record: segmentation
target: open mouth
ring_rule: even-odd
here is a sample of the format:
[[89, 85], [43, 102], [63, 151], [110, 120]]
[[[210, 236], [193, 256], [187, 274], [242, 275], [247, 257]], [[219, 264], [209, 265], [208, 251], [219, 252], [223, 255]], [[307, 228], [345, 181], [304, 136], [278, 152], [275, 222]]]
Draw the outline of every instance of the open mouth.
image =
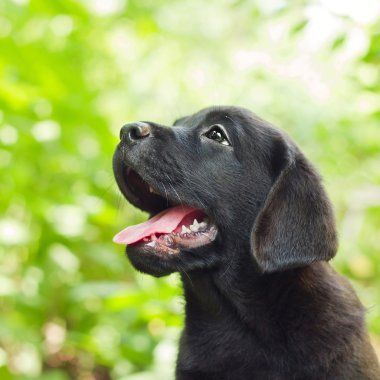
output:
[[152, 186], [142, 179], [138, 173], [128, 167], [123, 172], [121, 176], [116, 176], [120, 188], [128, 200], [136, 206], [153, 214], [152, 218], [140, 224], [127, 227], [116, 235], [113, 240], [116, 243], [129, 245], [138, 244], [149, 250], [157, 251], [170, 254], [179, 253], [181, 248], [196, 248], [211, 243], [216, 237], [218, 230], [204, 211], [184, 204], [176, 204], [170, 199], [168, 194], [163, 195]]

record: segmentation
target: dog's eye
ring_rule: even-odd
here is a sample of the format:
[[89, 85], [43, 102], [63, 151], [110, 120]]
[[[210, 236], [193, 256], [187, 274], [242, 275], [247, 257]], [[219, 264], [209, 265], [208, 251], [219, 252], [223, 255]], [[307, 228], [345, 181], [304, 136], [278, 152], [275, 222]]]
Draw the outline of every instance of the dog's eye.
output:
[[220, 124], [214, 124], [204, 135], [204, 136], [221, 144], [224, 145], [230, 146], [231, 145], [225, 133]]

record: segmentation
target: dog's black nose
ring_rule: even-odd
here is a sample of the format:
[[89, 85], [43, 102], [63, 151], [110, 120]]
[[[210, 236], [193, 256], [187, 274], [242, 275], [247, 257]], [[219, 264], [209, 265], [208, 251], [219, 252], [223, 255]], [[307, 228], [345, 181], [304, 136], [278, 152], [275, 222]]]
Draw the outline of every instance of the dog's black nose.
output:
[[140, 140], [149, 136], [151, 132], [151, 128], [149, 124], [144, 122], [133, 122], [135, 123], [130, 123], [123, 126], [120, 131], [120, 140], [129, 143], [139, 140]]

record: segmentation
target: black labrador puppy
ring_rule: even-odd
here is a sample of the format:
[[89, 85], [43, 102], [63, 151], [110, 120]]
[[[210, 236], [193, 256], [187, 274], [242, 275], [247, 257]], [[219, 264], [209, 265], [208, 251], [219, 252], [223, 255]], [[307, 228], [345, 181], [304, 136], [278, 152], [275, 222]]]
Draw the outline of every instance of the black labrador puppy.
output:
[[176, 121], [172, 129], [152, 122], [138, 122], [126, 125], [121, 130], [121, 140], [114, 155], [114, 172], [120, 190], [133, 205], [151, 214], [151, 219], [139, 225], [126, 228], [115, 237], [115, 242], [128, 245], [127, 256], [137, 270], [156, 276], [163, 276], [177, 271], [181, 273], [186, 301], [185, 327], [181, 338], [175, 378], [182, 380], [233, 380], [244, 379], [267, 380], [380, 380], [378, 360], [370, 344], [364, 319], [365, 311], [349, 283], [332, 269], [328, 262], [336, 253], [337, 242], [333, 211], [316, 171], [292, 140], [284, 133], [245, 109], [233, 107], [212, 107]]

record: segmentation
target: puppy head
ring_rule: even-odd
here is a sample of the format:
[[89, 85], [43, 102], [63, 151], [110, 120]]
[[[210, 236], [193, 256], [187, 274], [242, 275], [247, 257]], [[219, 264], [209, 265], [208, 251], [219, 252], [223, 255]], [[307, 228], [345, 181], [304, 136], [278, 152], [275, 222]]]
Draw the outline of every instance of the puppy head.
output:
[[263, 272], [271, 272], [308, 264], [315, 261], [329, 259], [334, 255], [336, 243], [333, 217], [330, 205], [315, 171], [290, 139], [248, 110], [234, 107], [216, 107], [203, 110], [193, 115], [177, 120], [171, 129], [151, 122], [138, 122], [122, 127], [121, 140], [115, 152], [113, 161], [116, 180], [122, 192], [130, 202], [153, 216], [147, 223], [124, 230], [116, 238], [116, 242], [128, 244], [127, 254], [132, 263], [138, 270], [158, 276], [165, 275], [175, 271], [222, 268], [228, 265], [234, 252], [253, 252], [254, 267]]

